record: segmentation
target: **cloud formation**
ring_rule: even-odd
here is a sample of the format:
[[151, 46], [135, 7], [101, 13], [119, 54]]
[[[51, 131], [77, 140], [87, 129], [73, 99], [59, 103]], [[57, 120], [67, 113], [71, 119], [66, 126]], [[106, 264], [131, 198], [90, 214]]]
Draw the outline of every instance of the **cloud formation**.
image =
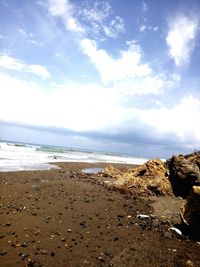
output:
[[120, 81], [127, 78], [144, 77], [150, 74], [152, 71], [148, 64], [141, 64], [141, 55], [142, 57], [140, 46], [134, 42], [129, 42], [129, 46], [127, 50], [121, 51], [120, 56], [115, 59], [108, 54], [105, 50], [97, 48], [97, 44], [94, 40], [86, 39], [82, 39], [81, 42], [81, 46], [85, 54], [89, 57], [91, 61], [99, 72], [101, 76], [102, 80], [104, 84], [109, 84], [109, 82], [115, 82]]
[[[168, 136], [173, 136], [172, 140], [180, 140], [176, 143], [194, 144], [193, 145], [200, 143], [200, 138], [199, 134], [200, 130], [199, 122], [200, 102], [191, 95], [183, 98], [175, 105], [170, 108], [162, 106], [151, 108], [137, 108], [133, 106], [124, 106], [122, 94], [117, 93], [115, 89], [103, 87], [93, 84], [94, 85], [65, 84], [58, 86], [49, 92], [44, 92], [36, 83], [12, 77], [14, 76], [0, 74], [0, 81], [1, 85], [0, 92], [1, 97], [0, 114], [0, 121], [6, 121], [12, 123], [19, 123], [23, 125], [30, 125], [40, 127], [51, 127], [73, 131], [86, 136], [98, 136], [104, 138], [113, 138], [113, 140], [129, 143], [133, 142], [137, 135], [137, 141], [151, 143], [152, 142], [156, 143], [159, 139], [167, 142]], [[7, 90], [2, 89], [7, 87]]]
[[119, 56], [115, 58], [110, 55], [103, 49], [98, 49], [96, 41], [88, 39], [84, 39], [80, 41], [83, 51], [89, 58], [91, 62], [100, 74], [101, 79], [104, 86], [113, 86], [118, 93], [131, 96], [136, 95], [159, 94], [163, 88], [165, 83], [164, 79], [153, 73], [152, 69], [148, 63], [142, 63], [142, 52], [141, 48], [135, 41], [131, 41], [127, 42], [128, 48], [120, 52]]
[[175, 63], [177, 66], [181, 66], [182, 64], [189, 63], [191, 54], [193, 50], [194, 46], [194, 43], [197, 32], [198, 26], [197, 20], [193, 20], [183, 16], [176, 18], [171, 24], [170, 22], [169, 31], [166, 38], [167, 45], [169, 46], [169, 55], [173, 58]]
[[46, 6], [50, 14], [55, 17], [60, 17], [63, 21], [67, 29], [68, 30], [73, 32], [77, 34], [81, 37], [82, 36], [86, 36], [90, 35], [97, 36], [103, 35], [107, 37], [113, 38], [117, 38], [119, 34], [125, 32], [124, 21], [120, 16], [112, 16], [112, 9], [110, 4], [106, 1], [94, 1], [92, 6], [87, 4], [87, 2], [85, 2], [79, 6], [78, 11], [75, 12], [75, 8], [71, 1], [65, 0], [46, 0]]
[[47, 79], [51, 77], [51, 76], [47, 68], [41, 65], [35, 64], [28, 64], [19, 59], [10, 56], [6, 54], [2, 53], [1, 55], [0, 53], [0, 67], [4, 69], [13, 70], [17, 71], [30, 73], [38, 76], [44, 79]]

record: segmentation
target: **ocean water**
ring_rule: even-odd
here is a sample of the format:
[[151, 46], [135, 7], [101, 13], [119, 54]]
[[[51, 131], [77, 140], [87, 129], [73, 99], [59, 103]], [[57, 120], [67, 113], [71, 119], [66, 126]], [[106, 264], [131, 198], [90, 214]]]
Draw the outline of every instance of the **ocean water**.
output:
[[139, 158], [126, 155], [120, 155], [116, 154], [99, 152], [82, 150], [66, 148], [62, 147], [46, 146], [25, 144], [20, 143], [4, 142], [0, 142], [0, 172], [14, 171], [29, 170], [48, 170], [54, 168], [59, 168], [55, 165], [50, 164], [48, 163], [63, 162], [82, 162], [93, 163], [97, 162], [110, 163], [133, 164], [142, 164], [148, 160], [144, 158]]

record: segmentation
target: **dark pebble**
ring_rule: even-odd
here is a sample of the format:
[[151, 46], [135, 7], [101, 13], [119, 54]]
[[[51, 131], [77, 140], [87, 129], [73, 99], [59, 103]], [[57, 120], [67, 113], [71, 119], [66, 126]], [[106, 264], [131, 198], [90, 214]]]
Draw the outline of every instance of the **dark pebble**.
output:
[[[30, 267], [34, 267], [35, 265], [35, 261], [34, 261], [30, 259], [29, 259], [27, 263], [27, 266]], [[38, 266], [39, 266], [39, 265], [38, 264]]]
[[80, 225], [82, 228], [86, 228], [86, 222], [81, 222]]
[[28, 247], [28, 243], [27, 242], [23, 242], [21, 245], [21, 247], [25, 247], [24, 248]]
[[0, 256], [4, 256], [8, 254], [6, 253], [8, 252], [2, 251], [0, 252]]
[[102, 257], [98, 257], [98, 260], [101, 262], [105, 262], [105, 261]]
[[54, 252], [51, 252], [50, 256], [53, 256], [51, 257], [55, 256], [55, 253]]

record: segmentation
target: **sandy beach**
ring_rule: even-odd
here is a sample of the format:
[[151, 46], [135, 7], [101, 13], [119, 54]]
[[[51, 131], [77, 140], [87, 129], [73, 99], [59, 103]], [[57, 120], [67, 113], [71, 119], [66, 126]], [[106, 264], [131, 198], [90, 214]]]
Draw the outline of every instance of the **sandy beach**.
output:
[[[89, 167], [104, 167], [106, 164], [74, 163], [59, 163], [60, 169], [43, 171], [0, 172], [1, 193], [0, 220], [0, 254], [0, 266], [5, 267], [14, 266], [57, 267], [100, 266], [133, 267], [140, 266], [147, 267], [160, 266], [165, 267], [200, 266], [200, 244], [168, 229], [180, 221], [178, 211], [184, 200], [173, 197], [140, 197], [128, 193], [112, 190], [100, 175], [82, 173], [81, 169]], [[117, 164], [120, 169], [126, 166]], [[150, 215], [145, 217], [140, 215]]]

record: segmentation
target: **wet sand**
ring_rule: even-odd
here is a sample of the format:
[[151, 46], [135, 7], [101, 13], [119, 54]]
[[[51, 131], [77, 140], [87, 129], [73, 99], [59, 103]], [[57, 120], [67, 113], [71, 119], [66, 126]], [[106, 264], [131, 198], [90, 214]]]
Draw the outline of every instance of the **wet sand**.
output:
[[[141, 198], [127, 193], [111, 190], [100, 176], [91, 174], [81, 174], [81, 168], [106, 166], [103, 164], [69, 163], [60, 163], [61, 170], [12, 172], [8, 173], [0, 173], [1, 195], [0, 218], [0, 266], [38, 266], [44, 266], [48, 267], [57, 266], [63, 267], [88, 266], [114, 266], [118, 267], [127, 266], [135, 267], [158, 266], [200, 266], [200, 244], [184, 237], [169, 229], [171, 225], [169, 220], [174, 223], [179, 221], [178, 210], [183, 201], [174, 197], [158, 198], [146, 197]], [[146, 218], [140, 218], [139, 214], [152, 215]], [[125, 167], [125, 165], [118, 165], [118, 167]], [[173, 209], [170, 208], [171, 203], [173, 203]]]

